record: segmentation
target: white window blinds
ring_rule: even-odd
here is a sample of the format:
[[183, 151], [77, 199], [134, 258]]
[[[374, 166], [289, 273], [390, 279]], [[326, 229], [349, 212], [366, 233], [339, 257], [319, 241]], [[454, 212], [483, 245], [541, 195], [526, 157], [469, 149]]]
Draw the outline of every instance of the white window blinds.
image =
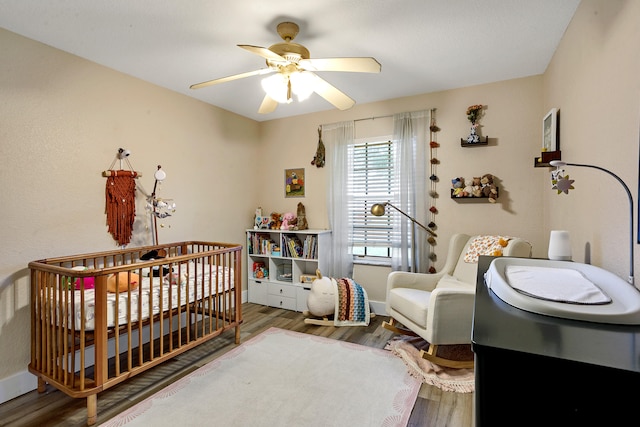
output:
[[389, 257], [393, 232], [392, 213], [388, 211], [382, 216], [374, 216], [371, 212], [371, 208], [374, 204], [389, 201], [393, 203], [394, 148], [393, 143], [389, 140], [382, 140], [378, 139], [374, 141], [366, 141], [360, 140], [350, 146], [348, 151], [350, 164], [349, 163], [348, 189], [350, 195], [349, 214], [352, 219], [352, 227], [350, 239], [352, 243], [353, 254], [359, 256], [380, 256]]

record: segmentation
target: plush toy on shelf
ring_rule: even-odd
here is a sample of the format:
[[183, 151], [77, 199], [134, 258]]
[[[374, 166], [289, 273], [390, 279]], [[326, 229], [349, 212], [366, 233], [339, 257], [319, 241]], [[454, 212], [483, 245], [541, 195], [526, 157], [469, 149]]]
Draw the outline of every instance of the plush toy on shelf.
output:
[[494, 179], [492, 174], [486, 174], [481, 177], [482, 195], [488, 198], [489, 202], [495, 203], [498, 196], [497, 188], [494, 184]]
[[473, 195], [473, 189], [472, 182], [473, 184], [473, 179], [465, 179], [465, 183], [462, 194], [462, 197], [472, 197]]
[[293, 229], [294, 222], [295, 218], [295, 216], [292, 212], [288, 212], [282, 215], [282, 222], [280, 228], [282, 230], [288, 230]]
[[270, 216], [271, 218], [269, 224], [269, 229], [280, 229], [282, 222], [280, 213], [272, 212]]
[[481, 178], [482, 177], [473, 177], [472, 182], [472, 187], [471, 196], [474, 197], [482, 197]]
[[463, 197], [464, 185], [464, 178], [460, 177], [455, 177], [457, 178], [452, 179], [452, 189], [453, 187], [452, 196], [455, 197]]
[[297, 206], [297, 213], [296, 224], [294, 228], [296, 230], [305, 230], [309, 228], [308, 223], [306, 219], [306, 210], [304, 205], [300, 202], [299, 202]]

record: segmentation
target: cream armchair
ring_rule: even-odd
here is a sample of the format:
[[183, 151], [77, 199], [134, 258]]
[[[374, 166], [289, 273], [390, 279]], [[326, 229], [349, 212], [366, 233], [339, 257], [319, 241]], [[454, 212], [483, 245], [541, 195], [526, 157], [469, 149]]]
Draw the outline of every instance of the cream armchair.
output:
[[[384, 327], [398, 333], [420, 336], [430, 344], [429, 349], [421, 354], [423, 358], [443, 366], [456, 367], [473, 367], [473, 361], [465, 362], [451, 360], [438, 357], [437, 350], [438, 345], [466, 344], [471, 342], [472, 326], [477, 270], [477, 262], [467, 262], [464, 258], [475, 239], [474, 247], [479, 243], [475, 236], [456, 234], [451, 237], [445, 265], [438, 274], [424, 274], [395, 271], [389, 274], [387, 281], [386, 312], [391, 317], [390, 321], [384, 323]], [[505, 247], [501, 247], [503, 256], [524, 257], [531, 257], [531, 244], [519, 238], [510, 238]], [[397, 326], [398, 321], [403, 327]]]

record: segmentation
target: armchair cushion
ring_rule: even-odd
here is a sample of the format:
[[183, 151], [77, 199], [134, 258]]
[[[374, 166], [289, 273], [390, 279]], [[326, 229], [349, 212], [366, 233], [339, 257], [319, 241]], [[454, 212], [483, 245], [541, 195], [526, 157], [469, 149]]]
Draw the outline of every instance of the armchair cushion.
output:
[[408, 288], [395, 288], [389, 292], [389, 299], [388, 303], [396, 310], [400, 312], [410, 320], [421, 327], [426, 328], [429, 303], [431, 296], [431, 292]]
[[438, 282], [434, 291], [428, 291], [406, 287], [400, 287], [389, 290], [389, 305], [415, 323], [426, 329], [428, 318], [428, 314], [436, 312], [433, 302], [437, 299], [443, 302], [459, 299], [461, 294], [470, 293], [473, 298], [474, 290], [471, 284], [461, 282], [451, 275], [445, 274]]

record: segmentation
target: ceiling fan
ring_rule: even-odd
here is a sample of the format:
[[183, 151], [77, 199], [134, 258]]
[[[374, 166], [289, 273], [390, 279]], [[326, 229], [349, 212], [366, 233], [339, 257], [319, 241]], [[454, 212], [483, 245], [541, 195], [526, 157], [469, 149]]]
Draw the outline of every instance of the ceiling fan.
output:
[[355, 101], [338, 89], [313, 72], [318, 71], [332, 71], [377, 73], [381, 71], [381, 66], [375, 58], [369, 57], [323, 58], [312, 59], [307, 48], [292, 41], [299, 32], [299, 26], [292, 22], [283, 22], [277, 25], [277, 32], [284, 41], [273, 45], [268, 48], [249, 45], [237, 45], [242, 48], [266, 59], [267, 68], [260, 69], [191, 85], [190, 89], [197, 89], [217, 84], [257, 75], [274, 74], [261, 82], [266, 93], [258, 113], [266, 114], [274, 111], [279, 103], [288, 103], [292, 101], [292, 93], [297, 95], [300, 101], [315, 92], [340, 110], [346, 110], [354, 105]]

